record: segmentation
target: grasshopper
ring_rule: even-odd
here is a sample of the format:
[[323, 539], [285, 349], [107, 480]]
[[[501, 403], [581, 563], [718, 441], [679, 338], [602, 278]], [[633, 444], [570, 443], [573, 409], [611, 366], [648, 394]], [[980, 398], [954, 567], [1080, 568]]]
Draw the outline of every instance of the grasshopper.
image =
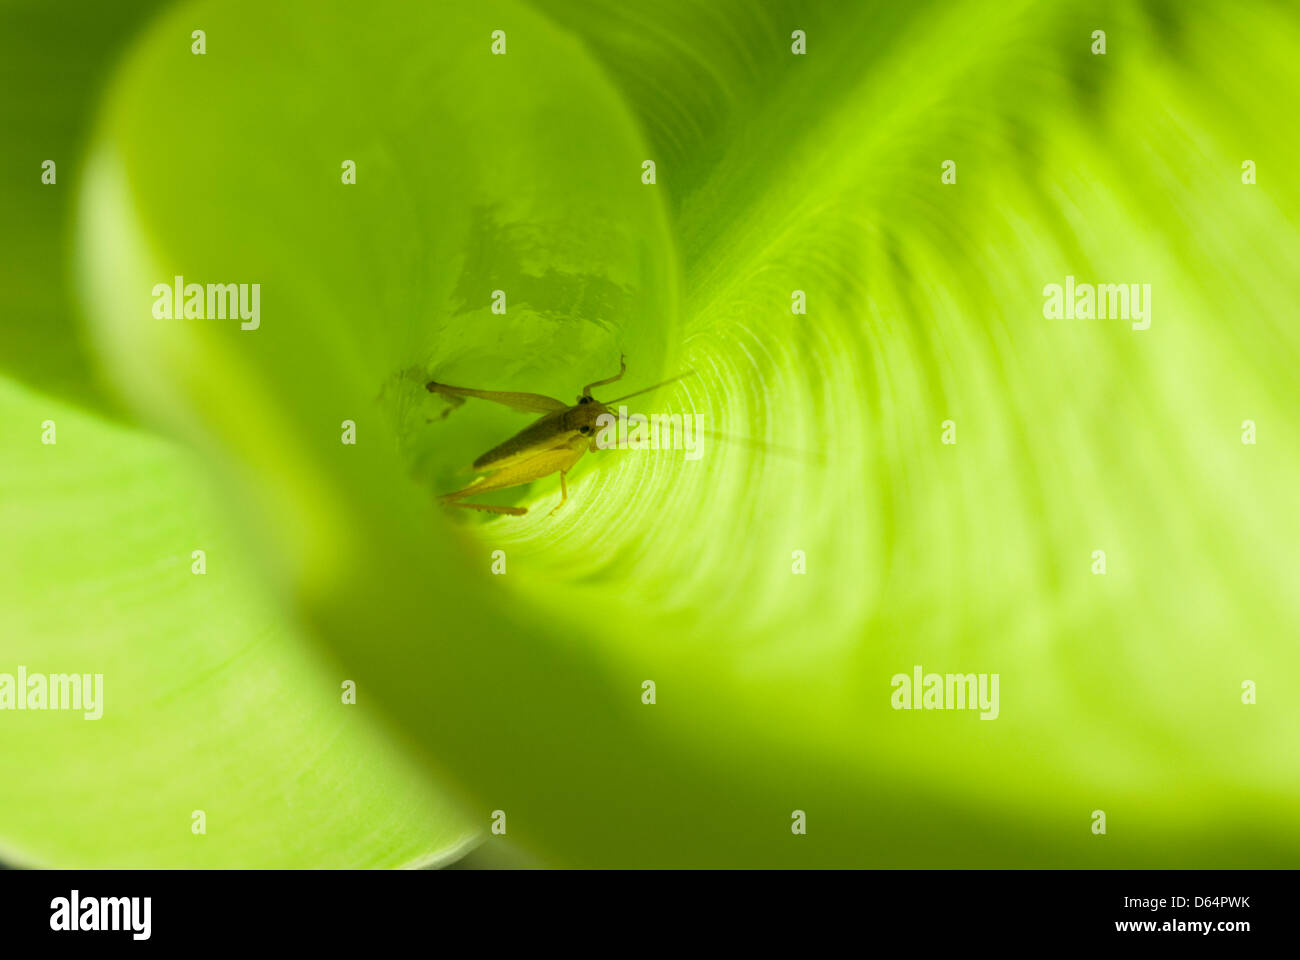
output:
[[541, 418], [476, 459], [470, 469], [482, 475], [466, 487], [441, 496], [440, 501], [453, 506], [493, 513], [519, 516], [528, 513], [527, 508], [462, 502], [465, 498], [529, 483], [558, 471], [561, 479], [561, 500], [550, 514], [559, 510], [567, 500], [566, 474], [586, 452], [597, 450], [596, 437], [598, 417], [610, 413], [607, 406], [650, 391], [681, 378], [674, 378], [614, 400], [602, 402], [592, 397], [591, 390], [620, 380], [626, 372], [625, 357], [621, 356], [619, 374], [585, 385], [574, 406], [541, 394], [470, 389], [429, 381], [425, 389], [447, 399], [453, 407], [462, 405], [466, 398], [477, 398], [501, 404], [521, 412], [544, 414]]

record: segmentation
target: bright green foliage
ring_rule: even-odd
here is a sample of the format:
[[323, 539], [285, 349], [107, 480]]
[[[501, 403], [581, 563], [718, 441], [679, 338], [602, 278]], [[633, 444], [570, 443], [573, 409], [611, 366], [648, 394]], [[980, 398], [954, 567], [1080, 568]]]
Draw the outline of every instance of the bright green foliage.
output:
[[[223, 637], [234, 649], [258, 635], [260, 656], [336, 659], [393, 721], [415, 772], [458, 798], [472, 824], [506, 810], [511, 841], [548, 863], [617, 865], [1160, 866], [1296, 865], [1300, 771], [1291, 759], [1300, 711], [1296, 389], [1297, 193], [1288, 107], [1300, 92], [1292, 61], [1300, 26], [1288, 7], [1197, 4], [600, 3], [303, 3], [187, 5], [160, 18], [118, 72], [87, 156], [76, 253], [95, 351], [137, 416], [197, 450], [218, 492], [245, 588], [260, 583], [275, 631], [236, 620]], [[528, 421], [474, 401], [448, 415], [422, 381], [571, 396], [616, 369], [622, 351], [630, 371], [611, 396], [689, 369], [697, 373], [634, 408], [694, 412], [739, 441], [713, 441], [694, 464], [677, 453], [597, 452], [570, 477], [570, 505], [550, 519], [558, 478], [495, 499], [536, 506], [524, 519], [444, 515], [432, 497], [465, 482], [455, 471]], [[1000, 674], [1000, 716], [890, 709], [890, 678], [917, 665], [940, 672]], [[154, 319], [152, 287], [180, 274], [193, 283], [261, 283], [261, 329], [222, 319]], [[1044, 285], [1078, 282], [1151, 284], [1152, 324], [1044, 317]], [[147, 571], [194, 540], [164, 477], [115, 484], [117, 505], [154, 516]], [[433, 824], [414, 801], [375, 807], [389, 823], [410, 817], [410, 843], [430, 852], [460, 842], [449, 816]], [[143, 612], [135, 633], [177, 683], [209, 682], [161, 655]], [[332, 726], [296, 712], [295, 736], [330, 740]], [[322, 790], [310, 816], [353, 824]], [[96, 473], [68, 492], [94, 517]], [[71, 740], [48, 749], [72, 765], [85, 745]], [[207, 55], [189, 52], [194, 25], [207, 30]], [[72, 567], [14, 569], [16, 583]], [[790, 834], [793, 810], [808, 812], [808, 835]], [[1242, 681], [1259, 683], [1258, 704], [1241, 704]], [[1089, 832], [1096, 809], [1107, 811], [1107, 836]], [[1107, 54], [1090, 53], [1095, 29], [1107, 31]], [[505, 30], [508, 53], [492, 55], [492, 31]], [[794, 29], [807, 32], [807, 54], [790, 52]], [[1242, 161], [1255, 161], [1259, 183], [1242, 184]], [[642, 681], [656, 681], [657, 704], [641, 703]], [[1242, 444], [1242, 421], [1258, 425], [1258, 444]], [[341, 183], [342, 161], [356, 161], [356, 185]], [[281, 749], [254, 739], [229, 754]], [[285, 736], [266, 706], [267, 737]], [[355, 862], [391, 862], [370, 847]]]

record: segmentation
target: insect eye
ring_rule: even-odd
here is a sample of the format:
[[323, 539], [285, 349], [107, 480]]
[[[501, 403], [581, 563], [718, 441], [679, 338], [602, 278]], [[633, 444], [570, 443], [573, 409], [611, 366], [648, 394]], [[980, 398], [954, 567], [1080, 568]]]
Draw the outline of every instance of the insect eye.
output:
[[592, 428], [588, 425], [585, 425], [579, 428], [579, 433], [583, 435], [588, 435], [592, 432]]

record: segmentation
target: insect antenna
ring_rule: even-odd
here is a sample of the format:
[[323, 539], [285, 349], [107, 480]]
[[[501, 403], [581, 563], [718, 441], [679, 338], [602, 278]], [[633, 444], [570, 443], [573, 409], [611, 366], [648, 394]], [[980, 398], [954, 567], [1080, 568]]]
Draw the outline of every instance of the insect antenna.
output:
[[716, 431], [701, 428], [700, 433], [717, 439], [806, 463], [825, 464], [826, 460], [823, 455], [806, 450], [774, 444], [753, 438], [735, 436]]
[[[826, 460], [824, 456], [810, 451], [775, 444], [753, 438], [735, 436], [712, 430], [700, 429], [700, 433], [717, 439], [806, 463], [824, 464]], [[689, 370], [677, 376], [621, 397], [600, 402], [606, 406], [639, 396], [696, 374], [695, 370]]]
[[625, 400], [648, 393], [661, 387], [678, 381], [690, 376], [695, 375], [695, 371], [688, 369], [685, 373], [621, 397], [605, 401], [600, 401], [603, 405], [607, 405]]

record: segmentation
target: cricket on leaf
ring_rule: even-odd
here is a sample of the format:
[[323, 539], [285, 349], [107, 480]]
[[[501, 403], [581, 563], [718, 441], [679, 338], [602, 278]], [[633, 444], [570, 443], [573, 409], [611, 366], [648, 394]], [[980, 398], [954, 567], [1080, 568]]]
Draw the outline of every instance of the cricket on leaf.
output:
[[617, 375], [586, 385], [574, 405], [540, 394], [472, 389], [431, 382], [426, 383], [426, 389], [445, 398], [454, 406], [461, 406], [467, 397], [491, 401], [521, 412], [544, 415], [516, 434], [477, 458], [470, 469], [482, 475], [465, 488], [440, 496], [441, 502], [459, 507], [493, 513], [519, 516], [528, 513], [527, 508], [463, 502], [468, 497], [530, 483], [559, 471], [561, 480], [561, 501], [550, 513], [557, 511], [567, 500], [566, 474], [586, 452], [596, 450], [597, 421], [601, 415], [610, 414], [609, 405], [646, 393], [687, 376], [689, 372], [616, 399], [602, 402], [592, 397], [591, 390], [620, 380], [626, 371], [625, 357], [620, 357], [620, 370]]

